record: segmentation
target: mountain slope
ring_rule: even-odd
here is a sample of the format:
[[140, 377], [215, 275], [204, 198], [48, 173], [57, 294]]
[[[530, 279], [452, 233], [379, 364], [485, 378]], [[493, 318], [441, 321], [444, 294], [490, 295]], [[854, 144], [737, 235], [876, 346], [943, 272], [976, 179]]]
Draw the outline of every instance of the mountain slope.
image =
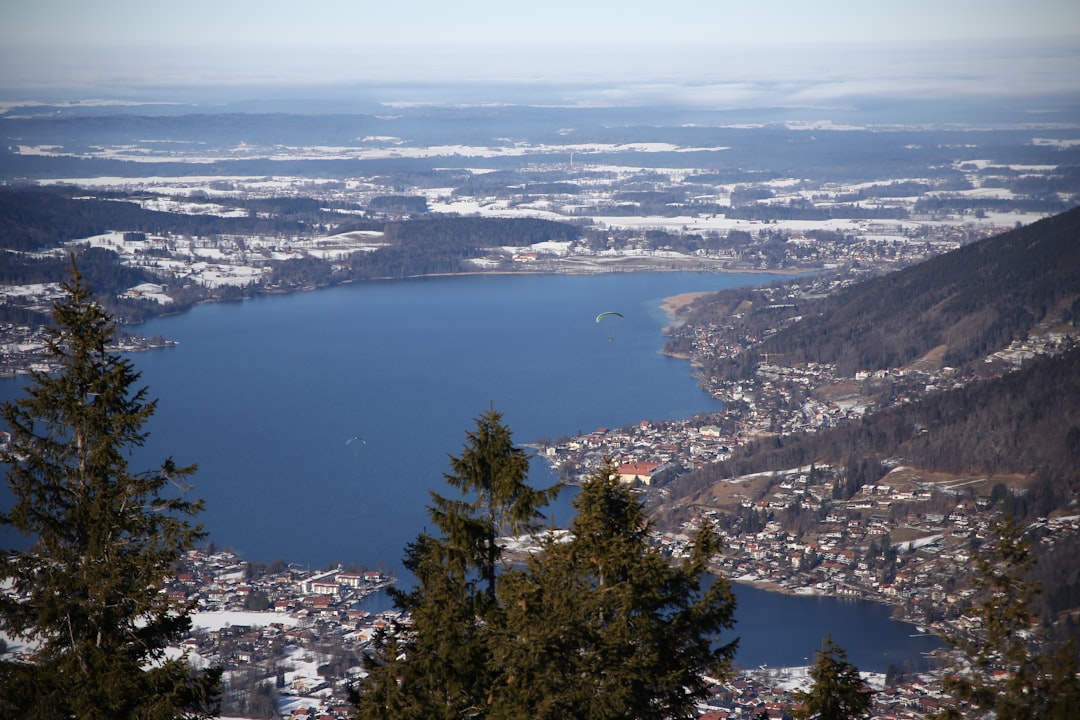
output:
[[699, 488], [722, 479], [758, 472], [819, 464], [843, 465], [851, 458], [891, 459], [925, 470], [961, 475], [1052, 475], [1065, 485], [1077, 485], [1080, 478], [1080, 346], [1058, 355], [1037, 358], [1018, 370], [1001, 377], [980, 381], [957, 390], [935, 394], [917, 402], [874, 413], [853, 424], [812, 434], [761, 439], [744, 445], [730, 461], [700, 470], [682, 485]]
[[850, 376], [856, 371], [906, 366], [936, 348], [944, 346], [943, 363], [959, 367], [1023, 337], [1036, 324], [1056, 315], [1075, 317], [1080, 311], [1080, 208], [955, 250], [914, 266], [855, 285], [832, 296], [794, 308], [791, 316], [803, 316], [762, 343], [761, 350], [785, 357], [785, 365], [803, 362], [836, 363], [840, 374]]
[[[892, 380], [882, 381], [884, 408], [844, 426], [805, 435], [765, 436], [744, 444], [728, 462], [706, 467], [681, 478], [672, 494], [685, 496], [720, 480], [767, 470], [781, 470], [813, 464], [900, 463], [926, 471], [969, 476], [1012, 476], [1022, 485], [1049, 483], [1052, 505], [1080, 489], [1080, 349], [1067, 340], [1057, 355], [1039, 357], [1000, 377], [971, 382], [974, 378], [1001, 373], [1006, 364], [985, 362], [991, 354], [1006, 347], [1011, 340], [1053, 328], [1074, 333], [1080, 313], [1080, 208], [982, 241], [900, 271], [853, 285], [827, 297], [784, 304], [760, 290], [728, 292], [699, 303], [686, 320], [691, 329], [712, 318], [745, 323], [737, 329], [745, 338], [764, 337], [704, 370], [737, 366], [745, 387], [748, 378], [761, 385], [754, 373], [762, 356], [776, 355], [786, 367], [812, 362], [836, 364], [838, 376], [851, 376], [858, 370], [908, 366], [933, 351], [962, 373], [905, 376], [904, 396], [910, 399], [927, 384], [952, 385], [957, 376], [970, 384], [899, 405], [900, 391], [889, 394]], [[803, 390], [801, 397], [820, 395], [824, 385]]]

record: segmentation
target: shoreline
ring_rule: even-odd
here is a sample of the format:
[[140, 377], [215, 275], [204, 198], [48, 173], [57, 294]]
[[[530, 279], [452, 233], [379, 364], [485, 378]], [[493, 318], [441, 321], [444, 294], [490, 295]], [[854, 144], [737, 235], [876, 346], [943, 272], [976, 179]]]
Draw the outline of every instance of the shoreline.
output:
[[664, 298], [659, 308], [673, 319], [677, 319], [682, 312], [698, 298], [715, 293], [715, 291], [691, 291]]
[[[855, 596], [851, 597], [825, 593], [815, 592], [800, 593], [771, 580], [741, 578], [735, 578], [719, 575], [726, 578], [729, 582], [749, 587], [766, 592], [801, 598], [825, 598], [863, 602], [890, 608], [898, 607], [897, 603], [891, 602], [884, 598], [875, 598]], [[890, 617], [891, 621], [903, 623], [915, 629], [921, 634], [937, 637], [945, 643], [945, 631], [931, 625], [923, 625], [904, 618]]]

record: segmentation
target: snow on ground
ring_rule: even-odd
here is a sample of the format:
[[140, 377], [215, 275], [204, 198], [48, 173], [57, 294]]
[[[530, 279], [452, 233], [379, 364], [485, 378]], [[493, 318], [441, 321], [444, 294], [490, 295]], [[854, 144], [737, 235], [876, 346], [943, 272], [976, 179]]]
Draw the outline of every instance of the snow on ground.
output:
[[566, 221], [566, 216], [559, 213], [531, 208], [525, 214], [518, 208], [511, 208], [509, 201], [500, 201], [496, 202], [469, 199], [461, 200], [429, 201], [429, 208], [433, 213], [456, 214], [464, 216], [501, 217], [521, 217], [525, 216], [560, 221]]
[[216, 247], [191, 247], [190, 253], [196, 257], [219, 261], [224, 260], [226, 256], [225, 252], [220, 248]]
[[287, 716], [297, 709], [312, 707], [318, 708], [331, 693], [330, 687], [316, 692], [312, 690], [324, 684], [324, 679], [318, 675], [317, 668], [322, 660], [304, 650], [297, 650], [288, 654], [285, 666], [292, 668], [285, 672], [285, 681], [288, 693], [281, 696], [279, 709], [283, 716]]
[[942, 539], [944, 535], [939, 534], [893, 544], [895, 548], [900, 551], [912, 551], [936, 543]]
[[[879, 235], [886, 240], [902, 238], [904, 231], [930, 225], [942, 226], [975, 225], [994, 228], [1011, 227], [1017, 223], [1029, 224], [1044, 218], [1039, 213], [987, 213], [982, 219], [965, 216], [944, 220], [872, 221], [833, 219], [821, 221], [783, 220], [767, 223], [726, 218], [722, 215], [665, 217], [595, 216], [596, 225], [633, 230], [652, 229], [726, 232], [732, 230], [754, 231], [766, 227], [798, 235], [813, 230], [829, 230], [858, 235]], [[338, 181], [287, 176], [192, 176], [180, 177], [152, 176], [138, 179], [117, 177], [44, 179], [39, 184], [72, 184], [89, 187], [150, 190], [174, 195], [200, 193], [209, 198], [238, 195], [249, 192], [296, 192]], [[469, 148], [464, 146], [416, 148], [393, 148], [394, 154], [430, 157], [448, 153], [463, 156], [490, 157], [528, 152], [565, 153], [610, 152], [629, 150], [654, 152], [669, 151], [674, 147], [663, 143], [650, 144], [614, 145], [517, 146], [511, 148]], [[566, 220], [566, 216], [538, 204], [511, 207], [509, 202], [478, 199], [453, 200], [448, 188], [417, 190], [427, 198], [432, 212], [495, 217], [519, 217], [524, 214], [554, 220]], [[673, 177], [687, 173], [685, 169], [644, 168], [631, 166], [581, 163], [591, 171], [610, 172], [623, 178], [644, 170], [666, 173]], [[998, 197], [1008, 196], [1008, 191], [998, 188], [981, 188], [963, 192], [968, 195]], [[779, 188], [798, 184], [799, 179], [775, 179], [771, 184]], [[1014, 171], [1046, 171], [1042, 166], [1009, 166]], [[177, 207], [194, 213], [199, 204], [177, 201]], [[969, 163], [979, 169], [992, 166], [988, 160], [976, 160]], [[360, 190], [360, 180], [347, 183], [351, 190]]]
[[248, 216], [248, 210], [241, 208], [232, 208], [212, 203], [184, 202], [167, 198], [151, 198], [142, 200], [139, 204], [145, 209], [156, 211], [194, 215], [214, 215], [220, 217], [242, 218]]
[[153, 283], [143, 283], [128, 290], [127, 294], [132, 297], [151, 300], [163, 305], [172, 303], [173, 299], [165, 293], [163, 286]]
[[538, 552], [543, 541], [548, 537], [552, 537], [558, 542], [569, 542], [571, 538], [570, 531], [563, 529], [545, 530], [535, 535], [528, 534], [519, 536], [510, 536], [500, 537], [497, 542], [500, 547], [509, 552]]
[[209, 630], [218, 630], [232, 626], [265, 626], [274, 623], [290, 626], [294, 626], [298, 623], [298, 619], [285, 613], [271, 612], [237, 611], [211, 611], [209, 612], [196, 612], [191, 615], [193, 628], [201, 628]]
[[262, 159], [287, 161], [304, 160], [374, 160], [394, 158], [435, 158], [439, 157], [470, 158], [520, 157], [528, 155], [566, 155], [568, 160], [571, 154], [583, 155], [605, 153], [633, 152], [642, 153], [718, 151], [729, 149], [725, 147], [689, 147], [663, 142], [562, 144], [515, 143], [502, 145], [484, 146], [458, 144], [422, 146], [409, 146], [395, 138], [383, 145], [375, 144], [360, 146], [265, 146], [241, 144], [227, 148], [210, 148], [195, 146], [188, 148], [171, 147], [163, 149], [141, 145], [121, 145], [94, 149], [89, 151], [69, 150], [53, 145], [18, 145], [17, 152], [22, 155], [60, 157], [102, 158], [135, 162], [160, 162], [164, 160], [194, 164], [206, 164], [219, 161], [243, 159]]
[[[767, 679], [769, 685], [789, 693], [793, 691], [807, 691], [811, 687], [810, 666], [775, 667], [762, 666], [756, 670], [752, 670], [751, 674], [759, 679]], [[885, 688], [884, 673], [860, 672], [862, 679], [872, 688], [879, 691]]]
[[0, 286], [0, 297], [12, 298], [35, 297], [40, 297], [44, 298], [57, 297], [63, 293], [62, 286], [58, 283], [39, 283], [35, 284], [19, 285]]
[[467, 258], [466, 261], [469, 264], [482, 269], [488, 269], [498, 267], [502, 261], [484, 258]]
[[552, 255], [564, 256], [568, 254], [572, 242], [568, 241], [543, 241], [529, 246], [529, 251], [532, 252], [544, 253]]
[[767, 668], [763, 665], [759, 672], [753, 674], [758, 675], [764, 675], [768, 677], [772, 687], [781, 688], [788, 692], [796, 690], [806, 691], [811, 685], [808, 666], [802, 666], [775, 668]]
[[1057, 139], [1033, 138], [1032, 144], [1038, 146], [1049, 146], [1056, 147], [1060, 149], [1066, 149], [1080, 145], [1080, 139]]
[[264, 273], [258, 268], [239, 265], [227, 265], [211, 264], [203, 262], [198, 262], [191, 265], [192, 274], [195, 280], [206, 287], [237, 286], [244, 286], [257, 282]]

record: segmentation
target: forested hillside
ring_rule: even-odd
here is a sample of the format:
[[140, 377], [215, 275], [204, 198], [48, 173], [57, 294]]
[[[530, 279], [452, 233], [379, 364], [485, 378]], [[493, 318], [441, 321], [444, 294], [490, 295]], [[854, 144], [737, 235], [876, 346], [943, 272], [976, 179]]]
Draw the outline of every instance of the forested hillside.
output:
[[938, 346], [946, 346], [942, 362], [957, 367], [1026, 335], [1028, 329], [1052, 312], [1065, 308], [1075, 315], [1080, 305], [1080, 208], [959, 249], [898, 272], [864, 283], [824, 300], [796, 324], [776, 334], [764, 344], [763, 350], [786, 354], [788, 362], [802, 361], [836, 362], [844, 370], [881, 369], [906, 365]]
[[742, 446], [729, 461], [705, 467], [678, 480], [673, 495], [688, 494], [719, 481], [755, 472], [821, 464], [860, 466], [869, 460], [880, 469], [885, 460], [925, 470], [971, 476], [1020, 475], [1030, 478], [1030, 492], [1014, 496], [1019, 517], [1046, 515], [1080, 489], [1080, 347], [1056, 356], [1037, 358], [1019, 370], [999, 378], [980, 381], [960, 389], [928, 396], [920, 401], [872, 414], [852, 425], [806, 435], [762, 438]]
[[[1080, 487], [1080, 346], [1064, 352], [1034, 359], [1017, 371], [868, 415], [857, 423], [816, 433], [762, 438], [740, 447], [729, 461], [706, 466], [677, 479], [669, 489], [663, 514], [693, 505], [701, 498], [711, 497], [729, 480], [768, 471], [834, 468], [831, 503], [848, 501], [865, 486], [880, 485], [893, 467], [904, 475], [922, 477], [929, 486], [940, 482], [928, 503], [891, 507], [881, 516], [890, 518], [895, 532], [902, 532], [912, 518], [926, 519], [926, 513], [947, 511], [978, 496], [985, 510], [1014, 518], [1035, 540], [1047, 536], [1046, 519], [1074, 516]], [[1076, 633], [1072, 615], [1080, 602], [1080, 542], [1073, 533], [1037, 544], [1038, 562], [1032, 577], [1040, 583], [1042, 595], [1034, 606], [1041, 621], [1061, 637]], [[809, 512], [791, 506], [775, 515], [789, 529], [816, 527], [827, 511]], [[765, 521], [737, 505], [728, 508], [734, 522]]]
[[[0, 248], [8, 250], [33, 251], [60, 246], [64, 242], [117, 230], [164, 234], [212, 235], [217, 234], [259, 234], [300, 233], [309, 232], [312, 226], [328, 219], [319, 202], [304, 198], [285, 198], [266, 200], [236, 201], [235, 209], [247, 211], [247, 217], [224, 217], [214, 214], [195, 214], [164, 212], [144, 209], [137, 202], [147, 196], [118, 193], [99, 193], [92, 197], [86, 189], [62, 188], [22, 188], [0, 189]], [[187, 198], [188, 202], [197, 203], [199, 198]]]
[[[868, 280], [823, 298], [781, 304], [760, 302], [751, 291], [738, 291], [707, 298], [696, 304], [687, 318], [689, 324], [700, 325], [712, 322], [738, 322], [746, 326], [748, 335], [764, 338], [758, 346], [747, 350], [740, 359], [750, 369], [759, 356], [783, 357], [783, 364], [836, 363], [838, 374], [850, 377], [857, 371], [903, 367], [936, 350], [943, 364], [959, 368], [1026, 335], [1035, 324], [1055, 318], [1073, 319], [1080, 315], [1080, 208], [964, 247], [894, 273]], [[707, 368], [718, 375], [732, 372], [728, 367]]]
[[569, 224], [533, 218], [426, 217], [404, 222], [390, 222], [384, 228], [384, 238], [389, 245], [372, 253], [354, 254], [350, 261], [350, 274], [353, 279], [364, 279], [460, 272], [475, 269], [475, 265], [468, 265], [468, 260], [486, 255], [493, 248], [504, 246], [527, 246], [542, 242], [572, 240], [580, 236], [580, 230]]

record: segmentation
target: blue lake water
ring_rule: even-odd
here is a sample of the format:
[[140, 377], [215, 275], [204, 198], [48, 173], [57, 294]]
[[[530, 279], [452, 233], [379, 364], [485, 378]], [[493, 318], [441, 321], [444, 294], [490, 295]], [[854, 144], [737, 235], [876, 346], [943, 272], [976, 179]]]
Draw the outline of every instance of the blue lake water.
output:
[[[663, 298], [677, 294], [771, 281], [763, 275], [648, 273], [589, 276], [470, 276], [362, 284], [234, 303], [203, 305], [186, 314], [148, 322], [139, 332], [178, 340], [177, 348], [137, 354], [132, 359], [159, 405], [146, 446], [132, 454], [132, 470], [150, 468], [171, 455], [180, 464], [199, 463], [193, 492], [208, 504], [200, 518], [213, 541], [253, 560], [281, 559], [321, 567], [334, 562], [355, 562], [401, 574], [402, 548], [425, 527], [430, 490], [448, 492], [443, 480], [450, 454], [458, 454], [477, 416], [491, 406], [502, 413], [518, 444], [650, 419], [671, 419], [719, 409], [721, 405], [701, 391], [688, 363], [660, 355], [663, 327], [671, 321], [660, 308]], [[826, 631], [843, 644], [839, 628], [851, 624], [870, 652], [895, 628], [909, 634], [909, 627], [888, 621], [888, 609], [867, 603], [829, 606], [842, 601], [784, 597], [753, 591], [755, 599], [740, 610], [743, 664], [798, 664], [817, 647]], [[530, 480], [539, 487], [556, 480], [544, 462], [533, 462]], [[927, 639], [905, 648], [898, 638], [886, 641], [907, 659], [917, 659]], [[552, 510], [560, 525], [569, 520], [569, 492]], [[0, 401], [17, 396], [21, 382], [2, 381]], [[770, 607], [760, 630], [749, 615]], [[602, 311], [617, 311], [625, 317], [594, 322]], [[794, 639], [805, 628], [810, 645]], [[786, 635], [777, 619], [793, 622]]]

